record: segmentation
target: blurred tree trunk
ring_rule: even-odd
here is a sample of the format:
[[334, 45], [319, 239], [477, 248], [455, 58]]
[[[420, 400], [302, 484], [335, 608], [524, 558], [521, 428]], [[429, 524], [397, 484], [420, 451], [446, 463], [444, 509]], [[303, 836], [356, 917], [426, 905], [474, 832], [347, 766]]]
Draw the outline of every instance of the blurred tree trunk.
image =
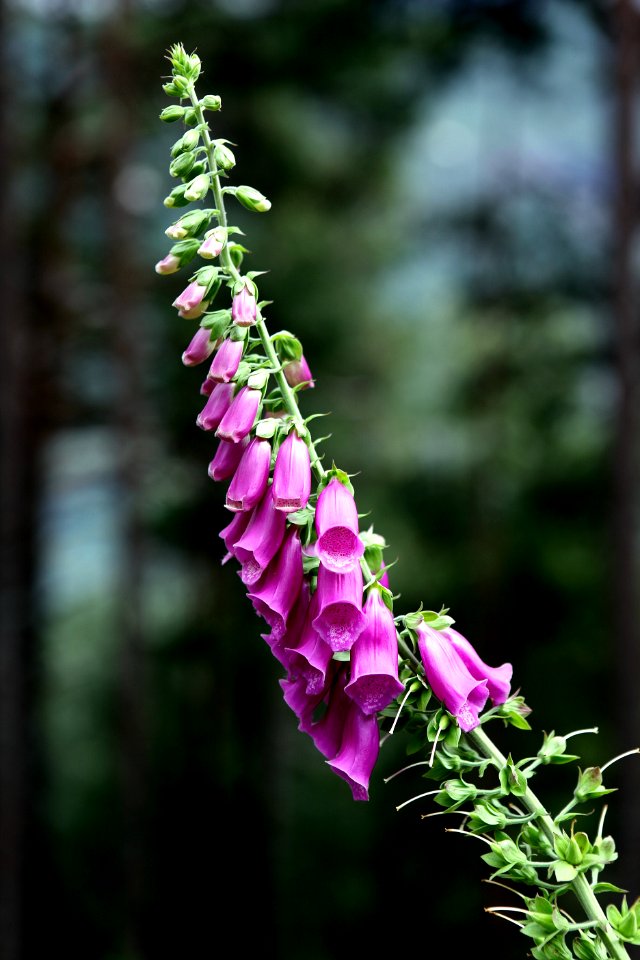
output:
[[[618, 403], [616, 414], [614, 463], [614, 591], [617, 665], [619, 740], [621, 750], [640, 745], [640, 697], [638, 693], [638, 678], [640, 674], [640, 608], [638, 588], [640, 573], [638, 558], [638, 511], [639, 499], [638, 440], [640, 387], [638, 289], [634, 268], [634, 248], [637, 240], [638, 202], [636, 159], [637, 71], [640, 48], [638, 15], [631, 0], [619, 0], [614, 8], [614, 106], [613, 169], [615, 197], [614, 208], [614, 257], [613, 272]], [[622, 883], [633, 891], [640, 881], [640, 822], [637, 811], [640, 788], [640, 762], [628, 759], [619, 770], [622, 817], [621, 854]]]
[[[28, 430], [27, 392], [30, 364], [28, 353], [28, 313], [18, 308], [18, 265], [14, 207], [11, 191], [2, 190], [0, 204], [0, 298], [3, 305], [3, 317], [0, 329], [0, 414], [2, 421], [0, 444], [0, 558], [0, 937], [4, 960], [17, 960], [22, 951], [23, 871], [26, 823], [25, 810], [28, 740], [26, 673], [29, 654], [33, 640], [33, 622], [30, 614], [33, 582], [33, 502], [30, 492], [33, 475], [33, 442]], [[0, 89], [0, 184], [11, 183], [12, 151], [10, 146], [8, 106], [11, 102], [8, 92], [6, 39], [7, 19], [5, 4], [0, 3], [0, 39], [2, 46]]]
[[132, 146], [136, 143], [134, 110], [136, 82], [131, 36], [133, 31], [133, 14], [131, 0], [120, 0], [103, 38], [104, 73], [110, 96], [112, 121], [106, 147], [106, 267], [111, 294], [110, 321], [117, 390], [114, 418], [119, 459], [117, 470], [122, 499], [119, 605], [118, 615], [121, 645], [120, 684], [120, 755], [122, 779], [125, 916], [126, 947], [132, 957], [145, 957], [144, 913], [147, 896], [146, 835], [147, 750], [145, 732], [145, 662], [143, 617], [144, 529], [140, 509], [143, 478], [144, 400], [141, 346], [143, 339], [139, 306], [140, 294], [135, 267], [136, 253], [133, 218], [121, 201], [123, 180], [132, 161]]

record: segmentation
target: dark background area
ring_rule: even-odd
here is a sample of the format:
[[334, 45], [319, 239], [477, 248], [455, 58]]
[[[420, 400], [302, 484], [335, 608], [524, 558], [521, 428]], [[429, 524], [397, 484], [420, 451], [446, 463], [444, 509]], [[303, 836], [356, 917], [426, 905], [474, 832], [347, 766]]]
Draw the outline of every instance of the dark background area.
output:
[[[289, 329], [301, 339], [317, 385], [301, 397], [304, 414], [331, 413], [315, 423], [328, 459], [353, 474], [359, 508], [388, 541], [397, 612], [445, 606], [488, 663], [513, 662], [515, 683], [531, 706], [533, 731], [502, 739], [519, 756], [536, 751], [543, 731], [600, 730], [571, 742], [586, 767], [640, 744], [638, 556], [638, 11], [634, 3], [506, 0], [208, 0], [6, 0], [2, 5], [1, 167], [2, 611], [0, 661], [0, 949], [4, 960], [22, 960], [60, 949], [68, 960], [147, 960], [208, 955], [225, 949], [288, 960], [323, 960], [431, 950], [436, 942], [459, 954], [489, 943], [495, 956], [521, 958], [528, 946], [515, 927], [483, 912], [508, 894], [486, 885], [480, 844], [450, 832], [427, 799], [395, 808], [433, 785], [410, 772], [383, 782], [407, 762], [401, 735], [385, 743], [364, 805], [325, 766], [281, 699], [279, 665], [261, 639], [262, 626], [231, 566], [222, 566], [223, 491], [206, 477], [213, 441], [195, 427], [202, 373], [179, 362], [194, 329], [170, 307], [186, 276], [157, 277], [152, 267], [167, 251], [169, 151], [177, 130], [159, 123], [168, 46], [180, 41], [204, 61], [199, 91], [223, 97], [213, 132], [237, 145], [233, 183], [250, 183], [272, 199], [269, 215], [233, 211], [267, 300], [270, 330]], [[640, 893], [639, 763], [631, 757], [608, 770], [608, 826], [621, 852], [605, 878]], [[554, 809], [566, 802], [576, 776], [574, 767], [544, 770], [533, 785]]]

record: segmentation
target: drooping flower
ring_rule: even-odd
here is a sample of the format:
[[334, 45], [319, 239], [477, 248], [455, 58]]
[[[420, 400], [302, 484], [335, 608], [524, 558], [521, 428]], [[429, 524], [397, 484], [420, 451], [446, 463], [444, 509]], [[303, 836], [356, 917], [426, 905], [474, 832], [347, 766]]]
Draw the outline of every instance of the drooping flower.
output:
[[479, 714], [490, 695], [486, 679], [477, 679], [471, 674], [457, 650], [446, 635], [424, 623], [417, 627], [419, 649], [427, 680], [436, 696], [450, 713], [457, 718], [460, 728], [464, 731], [473, 730], [479, 723]]
[[314, 388], [315, 384], [309, 366], [303, 354], [299, 360], [293, 360], [289, 361], [283, 365], [283, 372], [289, 386], [304, 389]]
[[280, 549], [260, 580], [255, 584], [248, 596], [259, 616], [263, 617], [271, 628], [273, 640], [280, 640], [285, 634], [289, 616], [298, 597], [302, 584], [303, 574], [301, 544], [298, 529], [292, 526], [286, 534]]
[[287, 620], [286, 630], [282, 636], [274, 636], [273, 632], [267, 635], [262, 635], [274, 656], [283, 666], [287, 672], [287, 676], [290, 680], [293, 676], [290, 672], [291, 663], [288, 649], [288, 645], [295, 642], [301, 633], [308, 610], [310, 597], [309, 582], [303, 578], [299, 594]]
[[263, 496], [266, 490], [269, 476], [271, 455], [271, 447], [268, 440], [255, 437], [249, 442], [227, 490], [225, 506], [232, 511], [247, 511], [253, 509]]
[[241, 565], [241, 580], [248, 586], [254, 584], [260, 577], [277, 552], [284, 536], [286, 524], [286, 515], [275, 509], [270, 489], [268, 489], [253, 513], [246, 529], [235, 545], [235, 554]]
[[513, 668], [511, 663], [504, 663], [497, 667], [490, 667], [480, 658], [472, 644], [455, 629], [449, 627], [441, 631], [449, 640], [473, 677], [478, 680], [486, 680], [490, 698], [495, 706], [504, 703], [509, 696]]
[[204, 298], [207, 288], [196, 281], [192, 281], [179, 295], [173, 302], [172, 306], [178, 309], [179, 316], [189, 319], [196, 318], [204, 313], [208, 305]]
[[232, 303], [232, 319], [235, 324], [242, 327], [247, 327], [252, 325], [256, 322], [257, 312], [257, 305], [255, 296], [252, 288], [246, 280], [241, 289], [233, 296]]
[[217, 429], [224, 416], [230, 408], [234, 396], [235, 384], [217, 384], [209, 396], [203, 408], [197, 416], [196, 423], [201, 429], [209, 431]]
[[180, 268], [180, 259], [176, 256], [172, 254], [167, 254], [166, 256], [155, 264], [155, 272], [161, 275], [169, 275], [177, 272]]
[[216, 431], [216, 436], [222, 439], [237, 442], [247, 435], [253, 427], [262, 397], [261, 391], [244, 386], [235, 396], [229, 408], [222, 418]]
[[200, 394], [203, 396], [209, 397], [217, 385], [216, 383], [208, 378], [205, 378], [200, 387]]
[[273, 476], [272, 492], [275, 508], [286, 514], [299, 510], [306, 506], [309, 499], [311, 488], [311, 473], [309, 452], [306, 444], [293, 429], [287, 436], [279, 448], [276, 457]]
[[210, 331], [200, 326], [182, 355], [182, 363], [186, 366], [194, 366], [203, 362], [212, 354], [215, 347], [215, 341], [211, 340]]
[[223, 540], [227, 552], [223, 558], [222, 562], [223, 564], [233, 557], [237, 557], [236, 550], [236, 545], [243, 535], [252, 518], [252, 512], [237, 511], [233, 516], [232, 520], [220, 531], [219, 535]]
[[291, 671], [305, 680], [307, 693], [313, 696], [324, 689], [331, 660], [334, 652], [312, 625], [317, 612], [317, 590], [311, 598], [306, 618], [299, 635], [293, 637], [290, 646], [285, 646], [285, 651], [288, 655]]
[[214, 357], [207, 376], [213, 381], [227, 383], [231, 381], [237, 372], [244, 350], [244, 342], [238, 341], [228, 338], [223, 341]]
[[366, 620], [365, 628], [355, 642], [351, 650], [350, 663], [351, 678], [345, 689], [346, 694], [354, 700], [365, 714], [376, 713], [390, 704], [404, 689], [398, 675], [398, 648], [393, 614], [386, 605], [378, 589], [374, 588], [369, 593], [363, 609]]
[[317, 585], [318, 601], [318, 613], [313, 622], [313, 626], [334, 651], [349, 650], [366, 625], [366, 621], [362, 611], [363, 576], [359, 564], [352, 569], [342, 573], [334, 573], [321, 563], [318, 569]]
[[238, 467], [249, 440], [248, 436], [237, 442], [229, 441], [221, 439], [218, 444], [215, 455], [208, 465], [208, 474], [210, 478], [216, 481], [220, 481], [228, 479], [234, 475]]
[[340, 749], [333, 759], [327, 761], [330, 768], [347, 782], [351, 790], [354, 801], [369, 801], [369, 784], [371, 775], [379, 754], [380, 742], [378, 720], [375, 714], [364, 714], [355, 703], [351, 702], [351, 706], [346, 713]]
[[359, 529], [357, 509], [352, 493], [338, 479], [333, 478], [321, 492], [316, 507], [315, 522], [317, 537], [317, 554], [322, 564], [334, 573], [341, 573], [359, 566], [359, 560], [364, 552], [364, 545], [359, 536]]

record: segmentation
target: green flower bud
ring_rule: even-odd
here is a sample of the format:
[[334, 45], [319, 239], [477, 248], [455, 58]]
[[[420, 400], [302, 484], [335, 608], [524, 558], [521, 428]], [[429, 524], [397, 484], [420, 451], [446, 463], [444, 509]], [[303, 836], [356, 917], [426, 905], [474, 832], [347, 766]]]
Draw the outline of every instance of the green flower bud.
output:
[[210, 184], [208, 175], [200, 174], [192, 180], [190, 182], [187, 186], [184, 193], [185, 198], [188, 202], [202, 200], [206, 195], [209, 189]]
[[185, 109], [184, 120], [185, 124], [190, 126], [194, 126], [197, 122], [198, 118], [195, 110], [192, 106]]
[[169, 167], [169, 172], [172, 177], [183, 177], [188, 175], [194, 166], [196, 159], [194, 152], [180, 153], [171, 163]]
[[244, 207], [253, 212], [267, 212], [271, 207], [271, 202], [261, 193], [257, 190], [247, 185], [241, 185], [236, 188], [235, 193], [236, 197]]
[[174, 244], [170, 249], [170, 254], [178, 259], [181, 267], [193, 259], [196, 254], [199, 243], [198, 239], [184, 239]]
[[235, 166], [236, 162], [234, 154], [225, 144], [218, 142], [215, 147], [214, 152], [214, 160], [217, 166], [218, 167], [224, 170], [230, 170]]
[[183, 184], [174, 188], [168, 196], [163, 201], [164, 206], [170, 208], [176, 207], [185, 206], [190, 202], [185, 197], [185, 185]]
[[207, 95], [199, 102], [204, 110], [215, 111], [219, 111], [221, 108], [221, 97], [217, 95]]
[[186, 108], [176, 104], [168, 106], [162, 110], [159, 116], [160, 120], [167, 123], [175, 122], [183, 117]]
[[209, 210], [194, 210], [184, 215], [165, 230], [165, 235], [173, 240], [181, 240], [197, 234], [206, 223], [208, 223], [214, 211]]
[[162, 88], [165, 93], [169, 96], [179, 96], [179, 91], [173, 82], [169, 82], [164, 84]]

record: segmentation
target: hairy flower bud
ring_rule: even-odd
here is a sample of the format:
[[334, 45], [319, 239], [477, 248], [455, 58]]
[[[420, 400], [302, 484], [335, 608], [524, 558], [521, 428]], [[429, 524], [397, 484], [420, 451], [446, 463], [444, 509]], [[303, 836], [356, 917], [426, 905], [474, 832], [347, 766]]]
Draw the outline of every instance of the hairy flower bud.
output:
[[190, 202], [200, 200], [204, 198], [209, 190], [210, 182], [209, 176], [203, 173], [198, 175], [188, 184], [184, 193], [185, 199]]
[[298, 387], [302, 389], [314, 388], [315, 384], [313, 379], [307, 362], [303, 355], [299, 360], [292, 360], [283, 365], [283, 370], [286, 381], [292, 387]]
[[210, 331], [203, 328], [199, 328], [182, 355], [182, 363], [186, 366], [195, 366], [205, 361], [211, 354], [215, 347], [215, 341], [211, 341]]
[[237, 162], [232, 151], [222, 142], [218, 142], [215, 146], [214, 151], [214, 161], [217, 167], [225, 171], [233, 168]]
[[167, 123], [174, 122], [183, 118], [185, 108], [179, 105], [175, 104], [166, 107], [162, 110], [159, 116], [160, 120]]
[[221, 110], [221, 97], [217, 95], [212, 95], [210, 94], [205, 96], [201, 99], [200, 104], [203, 109], [215, 112]]
[[179, 257], [176, 256], [170, 253], [166, 255], [163, 259], [157, 262], [155, 266], [155, 272], [161, 275], [169, 275], [178, 271], [181, 265]]
[[236, 188], [235, 194], [237, 198], [244, 207], [253, 212], [267, 212], [271, 207], [271, 202], [259, 191], [247, 185], [241, 185]]

